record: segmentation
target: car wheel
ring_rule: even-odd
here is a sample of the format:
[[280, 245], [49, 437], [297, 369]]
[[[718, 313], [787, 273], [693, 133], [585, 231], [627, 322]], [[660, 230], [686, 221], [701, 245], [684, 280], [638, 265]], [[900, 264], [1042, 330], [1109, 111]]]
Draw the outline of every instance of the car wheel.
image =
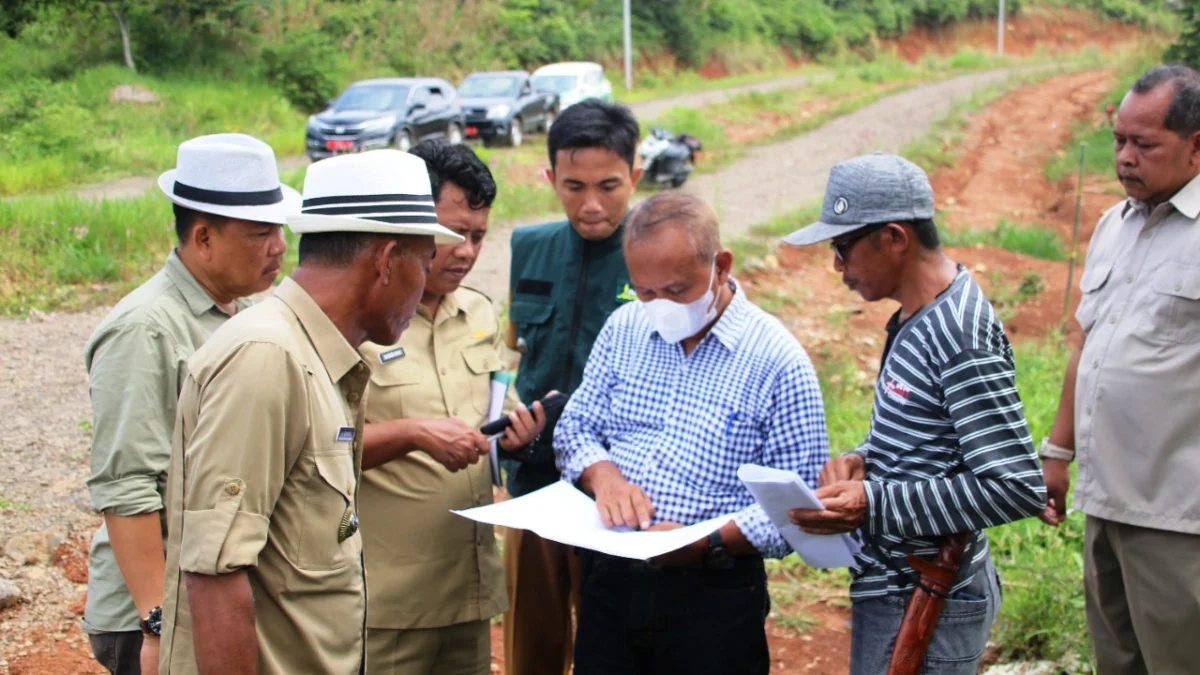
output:
[[413, 144], [411, 133], [407, 130], [400, 130], [395, 137], [394, 144], [395, 148], [403, 152], [407, 152], [412, 148]]
[[455, 145], [463, 143], [464, 139], [462, 128], [456, 123], [451, 122], [447, 128], [446, 135], [447, 142]]
[[523, 132], [522, 128], [523, 122], [518, 118], [514, 118], [511, 124], [507, 140], [507, 144], [511, 147], [519, 147], [523, 142]]
[[556, 118], [556, 114], [554, 109], [546, 110], [543, 126], [543, 131], [548, 134], [550, 130], [554, 123]]

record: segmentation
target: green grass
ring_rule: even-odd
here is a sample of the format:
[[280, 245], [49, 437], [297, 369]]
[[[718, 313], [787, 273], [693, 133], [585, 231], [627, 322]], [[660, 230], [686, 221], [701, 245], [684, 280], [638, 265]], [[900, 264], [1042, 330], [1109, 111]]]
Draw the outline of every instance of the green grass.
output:
[[[303, 153], [305, 118], [267, 85], [198, 77], [162, 79], [135, 75], [113, 65], [83, 70], [70, 79], [56, 82], [32, 78], [11, 82], [0, 95], [0, 195], [46, 192], [66, 186], [131, 175], [153, 174], [174, 163], [178, 142], [205, 133], [246, 132], [271, 144], [279, 157]], [[159, 104], [110, 103], [110, 91], [120, 84], [135, 84], [153, 91], [160, 98]]]
[[943, 245], [954, 247], [985, 246], [1000, 248], [1016, 253], [1045, 260], [1058, 261], [1068, 260], [1068, 252], [1059, 235], [1054, 231], [1036, 226], [1011, 223], [1005, 219], [1001, 219], [991, 228], [962, 228], [950, 230], [943, 228], [940, 233]]

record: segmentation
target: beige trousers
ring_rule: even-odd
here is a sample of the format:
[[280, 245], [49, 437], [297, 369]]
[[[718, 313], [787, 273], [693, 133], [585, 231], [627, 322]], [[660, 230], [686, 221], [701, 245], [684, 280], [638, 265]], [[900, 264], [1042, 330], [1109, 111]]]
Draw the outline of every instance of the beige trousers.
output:
[[567, 675], [571, 670], [574, 642], [573, 608], [578, 608], [580, 583], [578, 558], [572, 547], [546, 540], [529, 531], [508, 529], [505, 533], [503, 553], [510, 609], [504, 615], [504, 640], [506, 675]]
[[1200, 672], [1200, 536], [1139, 527], [1088, 516], [1085, 533], [1085, 580], [1087, 619], [1096, 658], [1097, 672], [1101, 675], [1193, 675]]
[[367, 628], [367, 663], [366, 672], [372, 675], [490, 675], [491, 659], [489, 621], [483, 620], [436, 628], [399, 630]]

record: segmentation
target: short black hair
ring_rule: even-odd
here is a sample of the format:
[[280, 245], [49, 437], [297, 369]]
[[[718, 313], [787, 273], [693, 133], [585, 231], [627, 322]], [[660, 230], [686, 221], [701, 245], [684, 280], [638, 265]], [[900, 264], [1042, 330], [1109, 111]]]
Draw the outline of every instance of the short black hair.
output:
[[923, 248], [932, 251], [939, 249], [941, 245], [940, 238], [936, 225], [932, 219], [918, 219], [909, 221], [891, 221], [875, 223], [864, 226], [861, 230], [873, 230], [867, 236], [871, 236], [875, 242], [874, 235], [893, 222], [902, 226], [906, 226], [912, 229], [918, 241]]
[[588, 99], [567, 107], [554, 121], [547, 138], [547, 146], [551, 168], [555, 168], [557, 151], [565, 149], [578, 149], [598, 147], [607, 149], [625, 160], [632, 170], [634, 163], [634, 155], [640, 134], [640, 127], [632, 112], [624, 105], [604, 102], [597, 99]]
[[231, 219], [226, 217], [202, 212], [173, 203], [174, 225], [178, 243], [182, 245], [186, 245], [198, 218], [203, 218], [213, 229], [222, 229]]
[[453, 183], [464, 191], [469, 207], [477, 210], [491, 207], [498, 191], [490, 170], [468, 146], [460, 144], [451, 144], [443, 139], [430, 139], [417, 144], [408, 151], [424, 160], [427, 166], [434, 201], [439, 200], [442, 186], [447, 182]]
[[406, 241], [409, 235], [401, 235], [361, 232], [339, 232], [304, 233], [300, 238], [298, 249], [298, 264], [305, 267], [306, 263], [320, 266], [341, 269], [348, 268], [362, 251], [380, 240], [396, 240], [401, 248], [402, 252], [408, 252]]
[[1146, 94], [1165, 84], [1172, 84], [1174, 87], [1163, 127], [1183, 137], [1189, 136], [1200, 129], [1200, 72], [1183, 64], [1176, 63], [1158, 66], [1144, 73], [1134, 84], [1130, 91], [1139, 94]]

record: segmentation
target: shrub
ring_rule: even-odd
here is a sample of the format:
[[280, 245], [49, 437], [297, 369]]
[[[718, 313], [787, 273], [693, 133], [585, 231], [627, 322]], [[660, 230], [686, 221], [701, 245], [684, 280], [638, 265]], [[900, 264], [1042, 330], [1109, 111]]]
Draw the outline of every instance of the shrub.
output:
[[306, 28], [287, 34], [282, 42], [265, 45], [262, 57], [265, 76], [292, 104], [302, 111], [312, 112], [322, 109], [328, 100], [339, 92], [341, 74], [345, 67], [345, 59], [331, 39], [315, 28]]
[[1184, 29], [1175, 43], [1168, 48], [1165, 55], [1167, 61], [1186, 63], [1194, 68], [1200, 68], [1200, 0], [1181, 0], [1178, 10], [1183, 20]]

